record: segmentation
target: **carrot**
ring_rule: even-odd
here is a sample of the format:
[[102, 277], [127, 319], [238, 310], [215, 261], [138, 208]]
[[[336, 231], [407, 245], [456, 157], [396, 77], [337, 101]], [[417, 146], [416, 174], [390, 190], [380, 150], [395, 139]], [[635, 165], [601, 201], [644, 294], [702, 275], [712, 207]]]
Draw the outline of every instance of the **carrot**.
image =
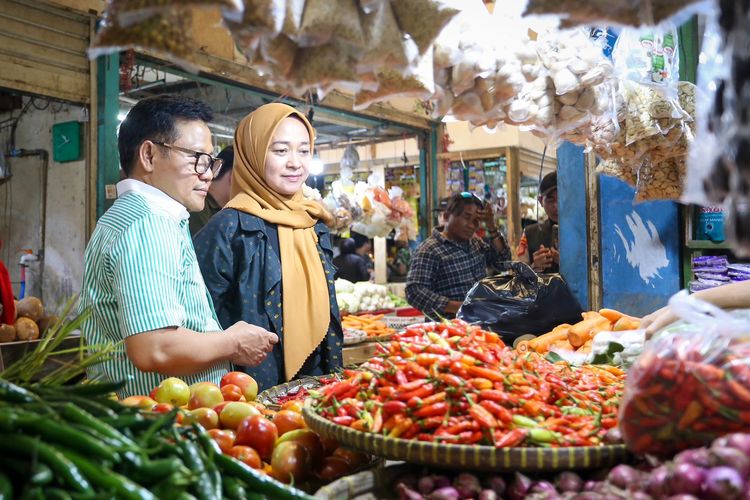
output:
[[[550, 346], [556, 342], [567, 338], [568, 330], [571, 325], [567, 324], [563, 324], [556, 327], [551, 331], [547, 333], [528, 341], [526, 347], [539, 353], [544, 353], [549, 351]], [[520, 346], [524, 344], [522, 341], [517, 349], [521, 352], [525, 352]]]
[[577, 349], [577, 352], [588, 353], [586, 352], [591, 352], [592, 347], [593, 343], [593, 336]]
[[609, 320], [600, 316], [597, 313], [598, 318], [587, 319], [576, 324], [571, 327], [568, 334], [568, 340], [573, 347], [578, 348], [585, 344], [588, 340], [592, 338], [592, 330], [597, 329], [608, 328], [610, 324]]
[[608, 319], [610, 322], [615, 323], [621, 318], [626, 315], [616, 310], [612, 309], [605, 308], [600, 310], [599, 309], [599, 314], [604, 317]]
[[637, 330], [640, 326], [640, 321], [639, 319], [627, 316], [622, 316], [613, 326], [613, 331]]

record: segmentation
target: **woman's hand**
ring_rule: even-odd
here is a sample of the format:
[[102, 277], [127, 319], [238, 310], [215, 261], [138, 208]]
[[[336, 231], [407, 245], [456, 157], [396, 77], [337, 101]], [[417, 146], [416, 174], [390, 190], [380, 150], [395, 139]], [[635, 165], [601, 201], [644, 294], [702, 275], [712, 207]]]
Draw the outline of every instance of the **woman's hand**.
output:
[[646, 337], [647, 339], [651, 337], [656, 333], [665, 327], [673, 323], [679, 319], [671, 310], [668, 305], [642, 318], [641, 323], [641, 328], [645, 328], [646, 332]]

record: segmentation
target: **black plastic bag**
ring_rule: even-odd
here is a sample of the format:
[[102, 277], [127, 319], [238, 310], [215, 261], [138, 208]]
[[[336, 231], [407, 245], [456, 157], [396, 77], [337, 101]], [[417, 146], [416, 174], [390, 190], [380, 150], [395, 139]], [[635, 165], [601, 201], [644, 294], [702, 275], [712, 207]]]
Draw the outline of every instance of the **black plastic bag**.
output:
[[500, 334], [506, 344], [511, 345], [516, 338], [524, 334], [541, 335], [564, 323], [575, 323], [580, 321], [582, 309], [560, 274], [537, 274], [527, 264], [520, 262], [506, 262], [500, 266], [500, 273], [477, 282], [470, 290], [458, 313], [457, 317], [468, 322], [480, 324], [484, 328]]

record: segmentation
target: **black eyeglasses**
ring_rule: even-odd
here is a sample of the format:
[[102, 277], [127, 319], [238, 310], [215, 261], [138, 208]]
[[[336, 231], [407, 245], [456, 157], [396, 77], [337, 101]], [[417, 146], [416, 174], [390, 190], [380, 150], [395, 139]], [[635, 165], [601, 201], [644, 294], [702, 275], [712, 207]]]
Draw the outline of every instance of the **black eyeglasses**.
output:
[[202, 175], [211, 169], [213, 177], [217, 176], [223, 165], [223, 160], [212, 156], [208, 153], [200, 152], [158, 141], [151, 140], [153, 143], [169, 149], [173, 149], [185, 153], [191, 157], [195, 158], [194, 170], [198, 175]]

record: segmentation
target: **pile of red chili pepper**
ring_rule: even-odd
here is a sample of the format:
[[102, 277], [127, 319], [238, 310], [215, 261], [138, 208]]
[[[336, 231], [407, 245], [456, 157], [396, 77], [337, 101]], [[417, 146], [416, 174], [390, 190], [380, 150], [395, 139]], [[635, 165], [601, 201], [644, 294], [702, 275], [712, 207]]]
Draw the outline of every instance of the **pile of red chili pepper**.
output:
[[498, 335], [458, 320], [448, 322], [413, 325], [395, 336], [391, 342], [379, 346], [377, 354], [357, 369], [344, 371], [347, 378], [316, 392], [316, 411], [330, 421], [362, 431], [382, 434], [395, 438], [461, 444], [482, 444], [500, 447], [529, 446], [589, 446], [601, 444], [607, 431], [617, 425], [617, 411], [624, 383], [624, 371], [608, 366], [572, 366], [564, 362], [553, 363], [536, 353], [520, 354], [504, 345]]
[[716, 437], [733, 432], [750, 432], [750, 349], [745, 341], [734, 345], [721, 336], [706, 337], [701, 331], [699, 335], [673, 334], [657, 338], [639, 358], [630, 370], [626, 393], [622, 405], [622, 434], [627, 445], [633, 452], [667, 456], [684, 449], [707, 445]]
[[[310, 391], [306, 387], [300, 386], [291, 390], [284, 394], [277, 397], [272, 401], [274, 404], [281, 405], [289, 401], [303, 401], [310, 395]], [[339, 379], [335, 377], [318, 377], [316, 380], [320, 383], [320, 387], [335, 383]]]

